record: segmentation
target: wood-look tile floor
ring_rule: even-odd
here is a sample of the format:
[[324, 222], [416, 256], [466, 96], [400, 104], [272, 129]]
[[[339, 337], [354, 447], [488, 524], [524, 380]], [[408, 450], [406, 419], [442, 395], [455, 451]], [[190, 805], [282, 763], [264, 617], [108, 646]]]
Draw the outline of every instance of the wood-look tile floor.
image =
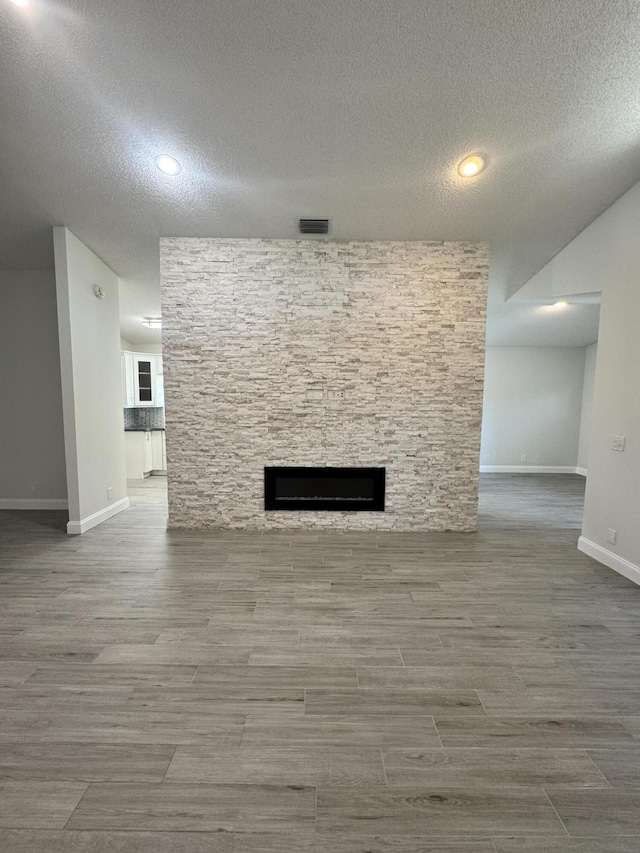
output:
[[582, 512], [583, 479], [570, 476], [493, 476], [482, 477], [480, 533], [472, 534], [165, 532], [165, 480], [153, 479], [131, 488], [133, 508], [79, 538], [64, 535], [64, 514], [0, 512], [0, 851], [15, 853], [250, 853], [299, 851], [346, 853], [638, 853], [640, 847], [640, 589], [575, 550]]

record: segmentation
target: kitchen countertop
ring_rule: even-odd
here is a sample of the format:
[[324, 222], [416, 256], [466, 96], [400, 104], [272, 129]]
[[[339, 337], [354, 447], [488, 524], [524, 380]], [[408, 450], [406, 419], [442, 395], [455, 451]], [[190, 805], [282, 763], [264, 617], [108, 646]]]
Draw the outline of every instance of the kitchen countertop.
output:
[[155, 428], [135, 427], [124, 427], [125, 431], [140, 431], [144, 432], [149, 431], [165, 431], [165, 428]]

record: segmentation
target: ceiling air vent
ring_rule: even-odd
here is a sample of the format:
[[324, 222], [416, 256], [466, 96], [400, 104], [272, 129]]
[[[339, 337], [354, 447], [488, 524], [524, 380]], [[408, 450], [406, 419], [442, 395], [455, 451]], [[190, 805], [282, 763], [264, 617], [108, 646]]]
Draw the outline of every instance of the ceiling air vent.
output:
[[329, 226], [329, 219], [299, 219], [299, 229], [302, 234], [328, 234]]

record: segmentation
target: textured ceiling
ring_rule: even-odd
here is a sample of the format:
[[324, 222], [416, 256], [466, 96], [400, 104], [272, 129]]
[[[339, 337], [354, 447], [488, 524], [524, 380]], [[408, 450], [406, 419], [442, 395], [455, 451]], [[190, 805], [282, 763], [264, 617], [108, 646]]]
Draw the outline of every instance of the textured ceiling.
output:
[[[597, 306], [582, 306], [566, 329], [540, 324], [526, 305], [504, 305], [504, 300], [640, 177], [640, 7], [636, 0], [341, 0], [181, 0], [175, 3], [155, 0], [35, 0], [28, 14], [0, 0], [0, 269], [52, 266], [50, 225], [64, 223], [122, 277], [123, 332], [135, 343], [158, 337], [140, 325], [139, 315], [159, 313], [158, 236], [295, 237], [298, 216], [330, 217], [333, 238], [488, 240], [491, 244], [491, 311], [489, 341], [497, 344], [566, 343], [589, 344], [597, 325]], [[489, 156], [489, 167], [480, 177], [464, 182], [454, 171], [459, 158], [477, 150]], [[184, 165], [179, 178], [166, 178], [153, 167], [153, 156], [162, 150], [174, 154]]]

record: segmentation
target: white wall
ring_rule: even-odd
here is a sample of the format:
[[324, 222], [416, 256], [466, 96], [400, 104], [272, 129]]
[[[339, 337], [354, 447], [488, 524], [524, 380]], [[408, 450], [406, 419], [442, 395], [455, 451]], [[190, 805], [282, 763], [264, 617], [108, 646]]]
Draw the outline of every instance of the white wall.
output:
[[144, 344], [133, 344], [130, 351], [142, 353], [162, 355], [162, 344], [156, 344], [146, 343]]
[[[54, 227], [54, 239], [63, 403], [69, 508], [68, 533], [82, 533], [128, 506], [123, 422], [118, 295], [118, 277], [65, 227]], [[98, 299], [94, 293], [94, 284], [104, 289], [104, 298]]]
[[[628, 256], [634, 260], [626, 270], [617, 269], [617, 275], [612, 275], [603, 294], [597, 364], [594, 387], [588, 471], [583, 528], [580, 547], [592, 556], [640, 583], [640, 280], [640, 197], [639, 193], [632, 237], [633, 245], [628, 247]], [[611, 447], [613, 435], [625, 436], [625, 452], [612, 451]], [[607, 541], [609, 527], [617, 532], [615, 544]]]
[[[602, 299], [588, 456], [588, 471], [582, 536], [579, 541], [580, 549], [640, 584], [640, 411], [640, 336], [638, 329], [640, 306], [640, 182], [626, 193], [546, 265], [525, 287], [530, 294], [545, 295], [552, 290], [554, 295], [602, 292]], [[626, 439], [625, 451], [621, 453], [611, 450], [612, 435], [624, 435]], [[616, 543], [607, 542], [608, 528], [616, 530]]]
[[67, 505], [67, 497], [56, 304], [55, 278], [52, 271], [0, 271], [0, 508], [31, 509], [64, 509]]
[[122, 350], [125, 351], [162, 355], [162, 345], [149, 343], [143, 344], [135, 344], [131, 342], [123, 337], [120, 340]]
[[597, 352], [597, 343], [585, 348], [585, 363], [583, 393], [578, 458], [578, 466], [582, 474], [586, 473], [588, 466], [588, 447], [591, 430], [591, 421]]
[[481, 470], [545, 469], [575, 471], [578, 456], [585, 357], [585, 348], [488, 347], [486, 355], [481, 457]]

